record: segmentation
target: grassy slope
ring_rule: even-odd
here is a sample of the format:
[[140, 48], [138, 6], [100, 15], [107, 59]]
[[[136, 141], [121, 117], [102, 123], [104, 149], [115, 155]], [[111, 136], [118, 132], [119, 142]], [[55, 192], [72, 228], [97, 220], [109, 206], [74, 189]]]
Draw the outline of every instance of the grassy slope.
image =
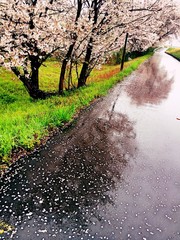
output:
[[180, 60], [180, 48], [170, 48], [167, 50], [167, 54], [168, 53], [174, 56]]
[[[150, 55], [147, 55], [129, 62], [125, 64], [125, 69], [121, 72], [119, 72], [119, 66], [103, 66], [101, 70], [94, 70], [88, 81], [88, 86], [71, 92], [65, 92], [64, 96], [58, 96], [43, 100], [33, 101], [28, 95], [21, 82], [10, 72], [0, 67], [0, 164], [5, 163], [10, 163], [10, 158], [12, 150], [18, 148], [27, 150], [31, 149], [37, 144], [39, 144], [42, 138], [48, 135], [48, 129], [56, 127], [63, 126], [63, 124], [72, 120], [74, 115], [83, 107], [88, 105], [95, 98], [105, 95], [112, 86], [136, 69], [141, 63], [147, 59]], [[47, 90], [57, 90], [59, 73], [59, 66], [57, 62], [47, 62], [46, 65], [41, 68], [40, 73], [40, 84], [42, 89]]]

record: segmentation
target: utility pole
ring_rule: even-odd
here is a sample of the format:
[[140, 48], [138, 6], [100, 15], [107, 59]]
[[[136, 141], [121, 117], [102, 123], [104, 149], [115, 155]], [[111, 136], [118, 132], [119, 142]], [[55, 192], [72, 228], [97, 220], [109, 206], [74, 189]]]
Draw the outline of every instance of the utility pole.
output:
[[122, 72], [124, 65], [125, 58], [126, 50], [127, 43], [128, 37], [128, 33], [126, 33], [125, 44], [124, 43], [123, 54], [121, 63], [121, 67], [120, 69]]

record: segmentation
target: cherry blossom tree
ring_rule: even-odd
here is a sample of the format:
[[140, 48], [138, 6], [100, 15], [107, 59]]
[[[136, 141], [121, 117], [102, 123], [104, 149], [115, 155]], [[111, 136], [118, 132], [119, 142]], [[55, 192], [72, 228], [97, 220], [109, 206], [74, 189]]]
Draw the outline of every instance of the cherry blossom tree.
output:
[[70, 31], [70, 36], [72, 39], [72, 43], [71, 43], [66, 51], [66, 52], [63, 57], [62, 62], [60, 74], [59, 85], [59, 93], [62, 93], [64, 88], [64, 81], [65, 77], [66, 69], [68, 62], [70, 59], [72, 55], [74, 48], [75, 45], [77, 41], [78, 37], [77, 28], [78, 30], [78, 20], [80, 19], [82, 10], [83, 8], [83, 0], [77, 0], [77, 2], [75, 1], [73, 6], [72, 6], [74, 9], [74, 14], [72, 14], [76, 17], [73, 19], [72, 20], [72, 24], [74, 25], [74, 29], [71, 33]]
[[139, 22], [134, 22], [129, 28], [129, 40], [130, 50], [133, 51], [133, 50], [142, 51], [156, 44], [170, 35], [177, 34], [179, 33], [180, 29], [179, 25], [178, 24], [180, 19], [180, 15], [178, 10], [178, 6], [171, 1], [167, 1], [161, 2], [163, 1], [158, 1], [158, 3], [154, 4], [150, 1], [142, 8], [134, 8], [130, 11], [134, 11], [137, 12], [141, 15], [145, 13], [147, 15], [144, 15], [143, 19], [142, 24], [137, 23]]
[[5, 2], [5, 5], [0, 13], [1, 25], [0, 27], [3, 34], [0, 39], [0, 45], [3, 50], [1, 53], [1, 61], [4, 61], [4, 65], [10, 68], [14, 73], [23, 83], [32, 98], [45, 98], [46, 94], [39, 89], [39, 68], [47, 58], [57, 50], [64, 49], [65, 45], [69, 45], [68, 40], [65, 36], [66, 32], [66, 18], [68, 9], [66, 8], [63, 1], [53, 4], [53, 1], [43, 0], [10, 0]]
[[179, 17], [179, 12], [173, 3], [166, 0], [148, 0], [144, 1], [136, 0], [34, 0], [4, 0], [0, 8], [0, 30], [3, 33], [0, 38], [0, 62], [3, 62], [5, 66], [10, 68], [23, 83], [32, 98], [45, 98], [47, 94], [39, 89], [39, 68], [53, 53], [58, 52], [61, 63], [60, 79], [59, 84], [59, 93], [63, 93], [65, 74], [67, 70], [67, 65], [70, 64], [70, 74], [73, 66], [81, 63], [80, 71], [76, 68], [78, 83], [78, 87], [84, 86], [89, 75], [94, 67], [104, 61], [113, 51], [122, 47], [125, 34], [129, 32], [129, 42], [132, 50], [138, 49], [139, 50], [145, 49], [169, 34], [177, 32]]
[[[123, 3], [119, 1], [111, 0], [86, 0], [82, 1], [76, 1], [76, 17], [73, 22], [74, 24], [74, 30], [72, 35], [73, 37], [73, 44], [70, 45], [66, 55], [63, 61], [61, 72], [60, 82], [59, 87], [59, 92], [63, 91], [63, 86], [64, 76], [68, 60], [76, 64], [78, 62], [82, 62], [82, 68], [80, 74], [77, 70], [78, 83], [78, 87], [85, 85], [86, 80], [94, 66], [102, 60], [101, 56], [109, 52], [116, 47], [117, 49], [117, 40], [121, 34], [118, 27], [119, 25], [118, 21], [120, 9], [123, 8]], [[115, 24], [117, 27], [115, 32]]]
[[163, 1], [159, 0], [153, 1], [115, 1], [91, 0], [89, 5], [91, 13], [88, 13], [93, 22], [92, 30], [88, 42], [84, 56], [83, 66], [78, 81], [78, 87], [85, 85], [88, 76], [95, 65], [103, 61], [104, 57], [114, 49], [117, 49], [123, 46], [125, 34], [128, 32], [130, 37], [129, 40], [133, 50], [144, 50], [151, 46], [164, 37], [177, 31], [179, 18], [179, 12], [177, 11], [177, 6], [172, 4], [172, 1]]

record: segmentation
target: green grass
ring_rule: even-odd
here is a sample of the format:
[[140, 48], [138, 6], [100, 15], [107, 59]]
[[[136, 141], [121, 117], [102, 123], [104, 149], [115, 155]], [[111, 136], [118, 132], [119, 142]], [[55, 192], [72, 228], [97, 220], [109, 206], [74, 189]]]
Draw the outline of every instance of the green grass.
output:
[[[0, 164], [9, 164], [11, 161], [11, 157], [12, 151], [19, 148], [27, 150], [31, 150], [36, 145], [40, 144], [41, 140], [47, 135], [48, 137], [49, 129], [62, 126], [66, 123], [72, 120], [74, 115], [85, 106], [89, 105], [93, 99], [106, 95], [109, 89], [115, 84], [120, 81], [126, 76], [132, 73], [133, 70], [137, 69], [140, 64], [151, 56], [147, 55], [131, 61], [130, 61], [125, 64], [125, 69], [121, 72], [119, 72], [119, 66], [104, 66], [99, 70], [94, 70], [88, 80], [88, 85], [82, 88], [67, 92], [62, 96], [54, 96], [45, 100], [41, 100], [35, 101], [30, 98], [21, 82], [10, 72], [0, 67], [0, 146]], [[59, 70], [59, 65], [57, 62], [49, 61], [40, 70], [40, 85], [42, 89], [52, 91], [57, 90], [58, 86]]]
[[180, 60], [180, 48], [169, 48], [166, 52], [174, 56]]

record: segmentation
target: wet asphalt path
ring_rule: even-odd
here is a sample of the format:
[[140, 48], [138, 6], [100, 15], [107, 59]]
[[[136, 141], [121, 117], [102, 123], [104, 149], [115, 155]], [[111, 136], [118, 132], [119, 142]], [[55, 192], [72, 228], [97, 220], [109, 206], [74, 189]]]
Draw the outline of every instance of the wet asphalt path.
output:
[[4, 234], [0, 234], [0, 239], [40, 240], [65, 240], [69, 239], [80, 240], [101, 239], [116, 240], [157, 240], [180, 239], [180, 121], [176, 119], [180, 117], [180, 63], [163, 52], [157, 52], [151, 60], [147, 62], [122, 83], [117, 85], [108, 96], [94, 104], [80, 118], [74, 128], [65, 133], [54, 137], [41, 149], [30, 156], [20, 160], [12, 167], [1, 182], [0, 215], [0, 229], [4, 228]]

